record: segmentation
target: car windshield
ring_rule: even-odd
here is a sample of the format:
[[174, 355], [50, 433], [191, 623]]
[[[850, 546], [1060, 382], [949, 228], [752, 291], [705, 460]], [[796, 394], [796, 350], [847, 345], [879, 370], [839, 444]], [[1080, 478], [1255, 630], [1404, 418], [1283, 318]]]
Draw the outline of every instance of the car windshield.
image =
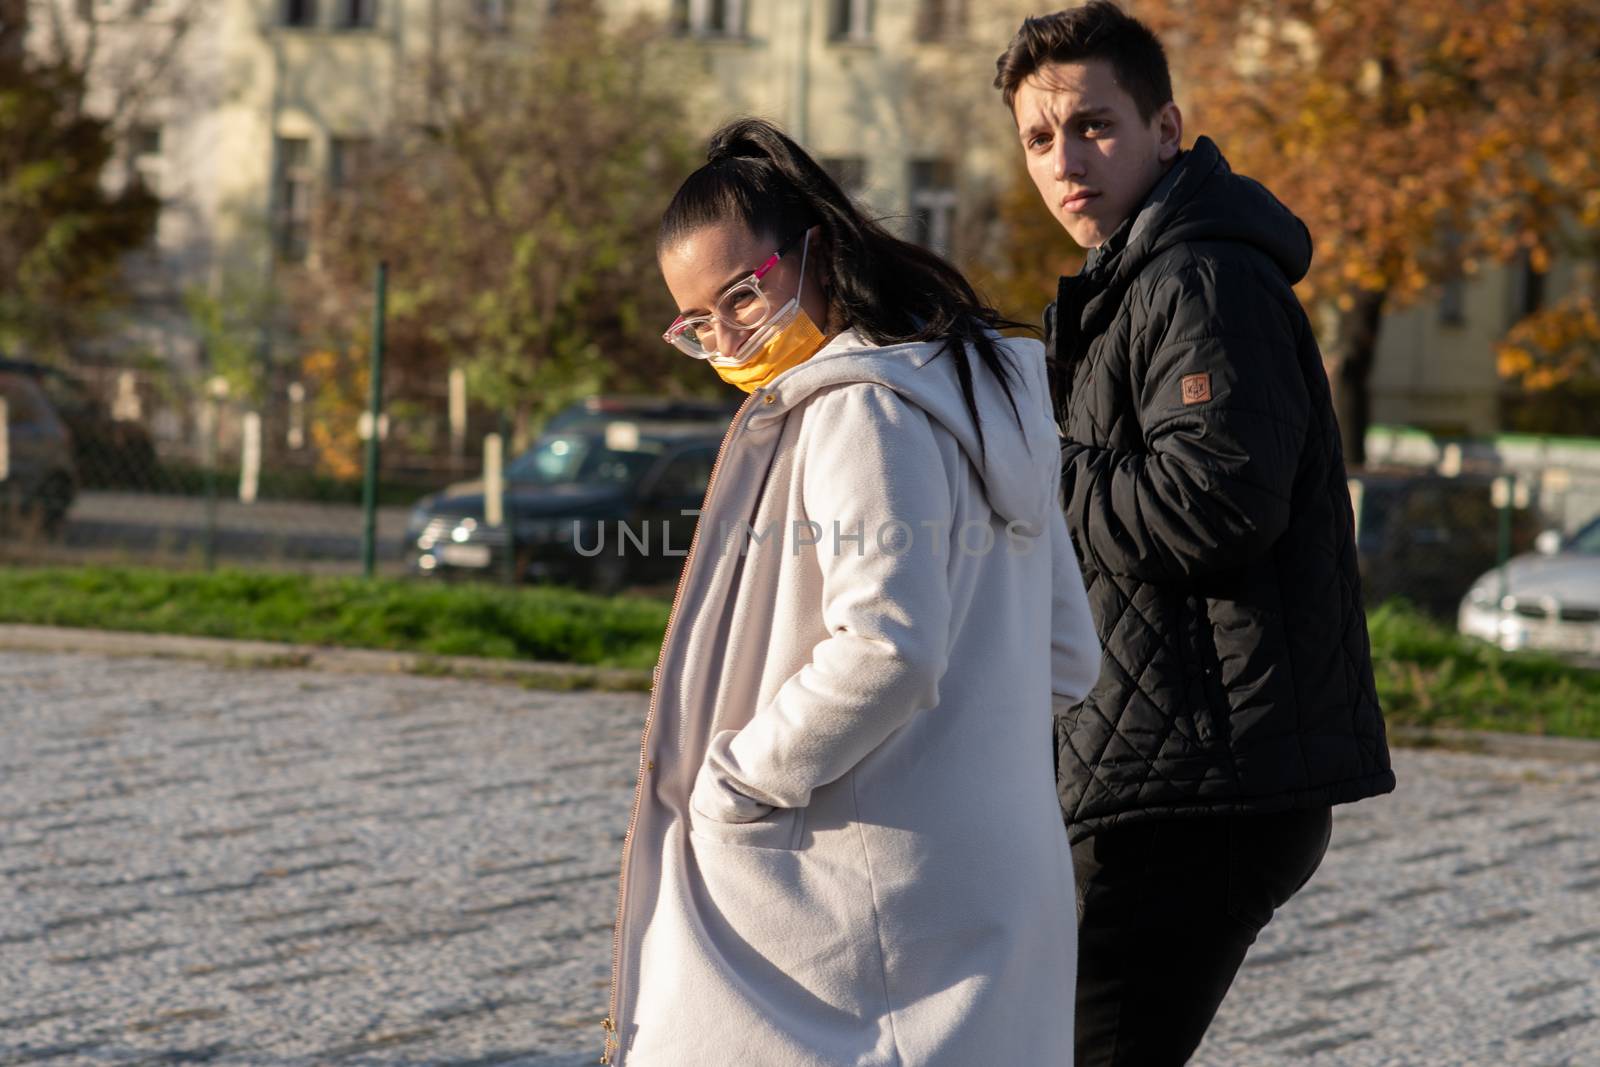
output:
[[1576, 533], [1573, 537], [1564, 547], [1563, 551], [1585, 554], [1600, 554], [1600, 517], [1591, 521]]
[[610, 448], [603, 436], [587, 434], [555, 434], [543, 439], [509, 463], [506, 469], [507, 480], [516, 484], [541, 486], [574, 485], [620, 486], [635, 483], [652, 467], [662, 448], [657, 442], [640, 441], [628, 449]]

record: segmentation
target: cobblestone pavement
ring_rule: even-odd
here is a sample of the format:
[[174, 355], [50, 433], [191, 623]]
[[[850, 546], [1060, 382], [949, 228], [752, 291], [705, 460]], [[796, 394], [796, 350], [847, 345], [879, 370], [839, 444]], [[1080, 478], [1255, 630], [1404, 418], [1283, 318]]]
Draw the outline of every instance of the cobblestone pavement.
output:
[[[296, 670], [233, 670], [172, 661], [0, 653], [0, 1064], [159, 1064], [573, 1067], [595, 1061], [607, 987], [615, 870], [645, 702], [638, 695], [560, 694], [441, 679], [328, 675]], [[1339, 810], [1332, 852], [1312, 884], [1265, 930], [1195, 1063], [1207, 1067], [1266, 1065], [1600, 1065], [1600, 767], [1401, 751], [1396, 796]]]

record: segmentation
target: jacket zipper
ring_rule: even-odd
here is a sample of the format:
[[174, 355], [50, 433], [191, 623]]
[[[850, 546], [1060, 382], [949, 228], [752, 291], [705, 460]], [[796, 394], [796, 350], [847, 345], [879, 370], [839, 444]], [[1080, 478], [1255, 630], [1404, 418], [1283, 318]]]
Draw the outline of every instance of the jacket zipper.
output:
[[[608, 1016], [602, 1022], [604, 1042], [600, 1065], [612, 1065], [614, 1052], [620, 1048], [618, 1012], [620, 994], [623, 924], [629, 856], [650, 768], [647, 759], [649, 737], [659, 699], [661, 669], [678, 614], [679, 603], [688, 581], [708, 509], [702, 504], [702, 514], [698, 517], [669, 612], [642, 733], [640, 760], [634, 799], [625, 836], [619, 875], [619, 893], [613, 944], [613, 966]], [[732, 439], [742, 427], [745, 413], [755, 399], [754, 393], [740, 405], [721, 444], [709, 475], [705, 499], [708, 503], [716, 485], [717, 475]]]

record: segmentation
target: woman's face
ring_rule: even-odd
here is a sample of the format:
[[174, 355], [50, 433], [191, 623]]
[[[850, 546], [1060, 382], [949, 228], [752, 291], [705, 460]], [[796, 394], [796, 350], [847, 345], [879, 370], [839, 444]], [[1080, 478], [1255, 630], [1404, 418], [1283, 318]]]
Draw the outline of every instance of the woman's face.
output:
[[[661, 251], [658, 265], [682, 317], [689, 318], [709, 315], [727, 288], [749, 277], [766, 262], [786, 239], [802, 235], [772, 236], [754, 233], [740, 222], [714, 223], [692, 231]], [[759, 283], [774, 312], [793, 298], [800, 287], [800, 268], [806, 242], [798, 239]], [[827, 304], [820, 281], [819, 232], [813, 228], [806, 260], [806, 278], [800, 306], [825, 333], [828, 321]], [[717, 353], [734, 353], [750, 332], [712, 318]]]

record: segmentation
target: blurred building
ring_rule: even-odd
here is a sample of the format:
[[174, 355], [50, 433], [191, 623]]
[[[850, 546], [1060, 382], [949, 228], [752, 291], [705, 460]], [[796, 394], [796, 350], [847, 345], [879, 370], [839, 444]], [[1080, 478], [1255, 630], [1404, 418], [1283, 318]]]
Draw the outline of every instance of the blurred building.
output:
[[[196, 364], [182, 296], [193, 288], [270, 291], [277, 268], [317, 255], [316, 202], [327, 191], [361, 180], [363, 155], [407, 93], [416, 93], [430, 56], [463, 34], [511, 41], [536, 33], [553, 0], [34, 0], [40, 38], [95, 43], [93, 107], [125, 110], [126, 159], [165, 199], [156, 248], [132, 266], [142, 281], [144, 343], [180, 366]], [[1018, 170], [1014, 132], [990, 82], [994, 59], [1032, 3], [1007, 0], [598, 0], [618, 18], [651, 17], [666, 26], [696, 118], [707, 132], [727, 118], [750, 113], [776, 119], [813, 151], [848, 189], [911, 238], [961, 258], [990, 246], [994, 198]], [[1496, 430], [1499, 390], [1493, 346], [1510, 324], [1565, 282], [1515, 267], [1490, 269], [1444, 292], [1439, 302], [1386, 317], [1374, 379], [1374, 421], [1473, 434]], [[117, 56], [165, 57], [158, 74], [136, 82], [138, 63]], [[1011, 308], [1010, 313], [1032, 320], [1038, 308]], [[1039, 226], [1053, 225], [1041, 207]]]
[[1437, 299], [1385, 315], [1372, 377], [1373, 423], [1416, 427], [1440, 436], [1487, 436], [1501, 429], [1501, 384], [1497, 370], [1496, 347], [1509, 329], [1528, 315], [1572, 291], [1580, 265], [1569, 258], [1557, 258], [1545, 275], [1534, 271], [1525, 261], [1486, 268], [1444, 286]]
[[[432, 54], [463, 34], [511, 40], [538, 32], [551, 0], [34, 0], [41, 44], [94, 49], [92, 106], [107, 112], [135, 105], [124, 121], [127, 167], [138, 171], [165, 201], [155, 249], [136, 263], [150, 342], [184, 364], [183, 292], [197, 285], [213, 289], [270, 288], [275, 267], [316, 256], [316, 202], [327, 191], [361, 180], [362, 156], [406, 93], [415, 93]], [[813, 150], [844, 184], [911, 238], [949, 252], [983, 225], [995, 184], [1011, 160], [1012, 132], [990, 82], [995, 57], [1027, 5], [937, 0], [601, 0], [617, 18], [650, 17], [664, 24], [681, 59], [694, 113], [707, 132], [729, 116], [755, 114], [776, 119]], [[130, 86], [136, 63], [118, 57], [167, 55], [157, 76]]]

